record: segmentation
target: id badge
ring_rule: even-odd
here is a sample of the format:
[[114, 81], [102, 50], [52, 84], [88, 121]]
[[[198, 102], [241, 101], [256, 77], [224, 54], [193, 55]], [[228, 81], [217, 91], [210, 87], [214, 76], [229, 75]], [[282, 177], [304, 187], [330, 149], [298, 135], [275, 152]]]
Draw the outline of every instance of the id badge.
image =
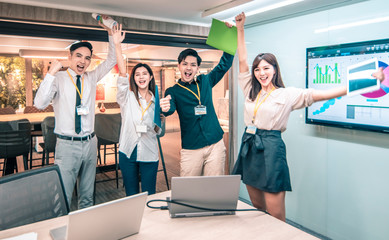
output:
[[147, 131], [147, 126], [145, 125], [136, 125], [136, 132], [139, 133], [146, 133]]
[[206, 106], [202, 105], [199, 105], [194, 108], [195, 111], [195, 115], [206, 115], [207, 113]]
[[86, 106], [79, 105], [81, 106], [77, 106], [77, 114], [80, 115], [85, 115], [89, 114], [89, 108]]
[[252, 125], [248, 125], [250, 126], [247, 126], [246, 133], [253, 134], [257, 133], [256, 132], [256, 128], [257, 130], [256, 126]]

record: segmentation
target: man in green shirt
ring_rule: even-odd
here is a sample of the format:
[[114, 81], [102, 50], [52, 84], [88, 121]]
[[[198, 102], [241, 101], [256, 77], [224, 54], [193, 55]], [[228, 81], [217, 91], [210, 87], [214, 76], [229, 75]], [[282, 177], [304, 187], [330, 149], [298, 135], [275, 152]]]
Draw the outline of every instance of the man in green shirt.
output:
[[201, 74], [195, 78], [201, 63], [201, 58], [195, 50], [191, 49], [186, 49], [179, 54], [178, 61], [178, 67], [181, 74], [181, 79], [173, 86], [167, 89], [165, 93], [165, 98], [162, 98], [160, 102], [162, 112], [166, 117], [177, 111], [180, 120], [182, 148], [180, 153], [181, 157], [180, 165], [181, 167], [180, 176], [186, 176], [215, 175], [224, 175], [226, 149], [222, 138], [224, 133], [220, 125], [213, 105], [212, 96], [212, 88], [221, 80], [232, 64], [234, 56], [224, 53], [220, 60], [219, 64], [208, 74]]

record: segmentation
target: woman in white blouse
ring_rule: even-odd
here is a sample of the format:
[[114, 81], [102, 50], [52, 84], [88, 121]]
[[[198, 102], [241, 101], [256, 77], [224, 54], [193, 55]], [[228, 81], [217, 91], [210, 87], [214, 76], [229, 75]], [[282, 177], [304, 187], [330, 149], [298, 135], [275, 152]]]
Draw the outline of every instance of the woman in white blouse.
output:
[[[314, 102], [344, 96], [347, 92], [346, 86], [323, 91], [308, 89], [300, 89], [292, 87], [285, 88], [281, 76], [280, 69], [275, 56], [270, 53], [262, 53], [254, 58], [251, 75], [247, 61], [247, 51], [244, 38], [244, 29], [245, 15], [242, 13], [235, 17], [238, 34], [239, 74], [239, 83], [245, 95], [244, 119], [246, 127], [237, 161], [234, 167], [233, 174], [241, 174], [243, 181], [246, 185], [252, 204], [258, 209], [266, 211], [280, 220], [285, 221], [285, 191], [291, 191], [289, 171], [286, 159], [285, 145], [281, 137], [281, 132], [285, 131], [288, 119], [291, 111], [309, 106]], [[373, 75], [382, 81], [384, 77], [382, 69]]]
[[[117, 82], [117, 101], [120, 106], [121, 112], [122, 122], [119, 143], [119, 163], [127, 196], [135, 194], [140, 192], [139, 183], [140, 181], [142, 193], [147, 190], [149, 194], [154, 194], [156, 190], [156, 179], [159, 159], [157, 138], [156, 136], [154, 120], [155, 98], [153, 94], [155, 91], [155, 81], [152, 70], [147, 64], [139, 63], [133, 68], [129, 77], [126, 73], [126, 67], [123, 61], [121, 47], [117, 47], [116, 52], [119, 75]], [[124, 40], [124, 34], [115, 35], [115, 44]], [[118, 30], [116, 27], [114, 31], [121, 31], [121, 25]]]

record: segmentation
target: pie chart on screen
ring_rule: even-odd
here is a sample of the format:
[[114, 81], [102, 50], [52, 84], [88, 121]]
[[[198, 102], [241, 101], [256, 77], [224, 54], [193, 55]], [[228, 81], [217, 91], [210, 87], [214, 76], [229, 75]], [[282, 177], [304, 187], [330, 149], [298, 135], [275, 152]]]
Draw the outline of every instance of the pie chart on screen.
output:
[[389, 69], [388, 64], [385, 63], [381, 61], [378, 62], [379, 67], [383, 67], [384, 71], [385, 79], [382, 83], [381, 81], [381, 87], [380, 89], [369, 93], [364, 94], [360, 94], [363, 96], [369, 98], [378, 98], [384, 96], [388, 93], [389, 93]]

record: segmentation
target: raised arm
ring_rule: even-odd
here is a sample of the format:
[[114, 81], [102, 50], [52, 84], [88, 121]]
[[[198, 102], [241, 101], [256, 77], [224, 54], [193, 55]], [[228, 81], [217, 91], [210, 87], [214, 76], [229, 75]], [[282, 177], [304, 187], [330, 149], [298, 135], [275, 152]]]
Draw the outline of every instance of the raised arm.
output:
[[[335, 98], [346, 95], [347, 93], [347, 86], [343, 86], [345, 87], [334, 88], [327, 90], [314, 90], [312, 94], [312, 97], [315, 102], [318, 101], [326, 100]], [[385, 79], [385, 76], [383, 72], [383, 68], [381, 66], [378, 71], [372, 74], [373, 77], [377, 79], [381, 82]]]
[[120, 24], [119, 26], [115, 25], [112, 30], [112, 38], [115, 48], [115, 50], [117, 62], [119, 72], [119, 76], [117, 82], [117, 101], [120, 106], [123, 106], [127, 101], [127, 99], [129, 95], [129, 82], [126, 69], [126, 66], [123, 60], [121, 44], [125, 37], [125, 33], [122, 30], [122, 25]]
[[[97, 80], [95, 81], [100, 81], [116, 64], [116, 57], [115, 46], [112, 39], [113, 31], [104, 25], [100, 22], [98, 22], [99, 25], [107, 31], [109, 36], [108, 37], [109, 41], [108, 48], [108, 54], [106, 60], [104, 61], [96, 67], [96, 69], [88, 73], [95, 76], [93, 77]], [[108, 16], [103, 15], [103, 18], [106, 18]]]
[[245, 15], [242, 11], [242, 13], [236, 16], [235, 18], [237, 30], [237, 46], [239, 61], [239, 72], [242, 73], [250, 71], [248, 65], [247, 60], [247, 50], [244, 37], [244, 27], [245, 19]]
[[122, 24], [118, 25], [115, 25], [112, 30], [112, 36], [115, 47], [116, 56], [117, 60], [117, 63], [119, 71], [119, 76], [124, 77], [126, 77], [126, 68], [123, 59], [122, 55], [122, 51], [121, 44], [125, 37], [125, 32], [122, 31]]
[[52, 63], [50, 68], [44, 79], [41, 83], [38, 90], [34, 100], [34, 106], [38, 108], [38, 109], [42, 109], [46, 108], [54, 97], [57, 91], [57, 88], [55, 82], [55, 76], [63, 67], [60, 61], [54, 60]]

